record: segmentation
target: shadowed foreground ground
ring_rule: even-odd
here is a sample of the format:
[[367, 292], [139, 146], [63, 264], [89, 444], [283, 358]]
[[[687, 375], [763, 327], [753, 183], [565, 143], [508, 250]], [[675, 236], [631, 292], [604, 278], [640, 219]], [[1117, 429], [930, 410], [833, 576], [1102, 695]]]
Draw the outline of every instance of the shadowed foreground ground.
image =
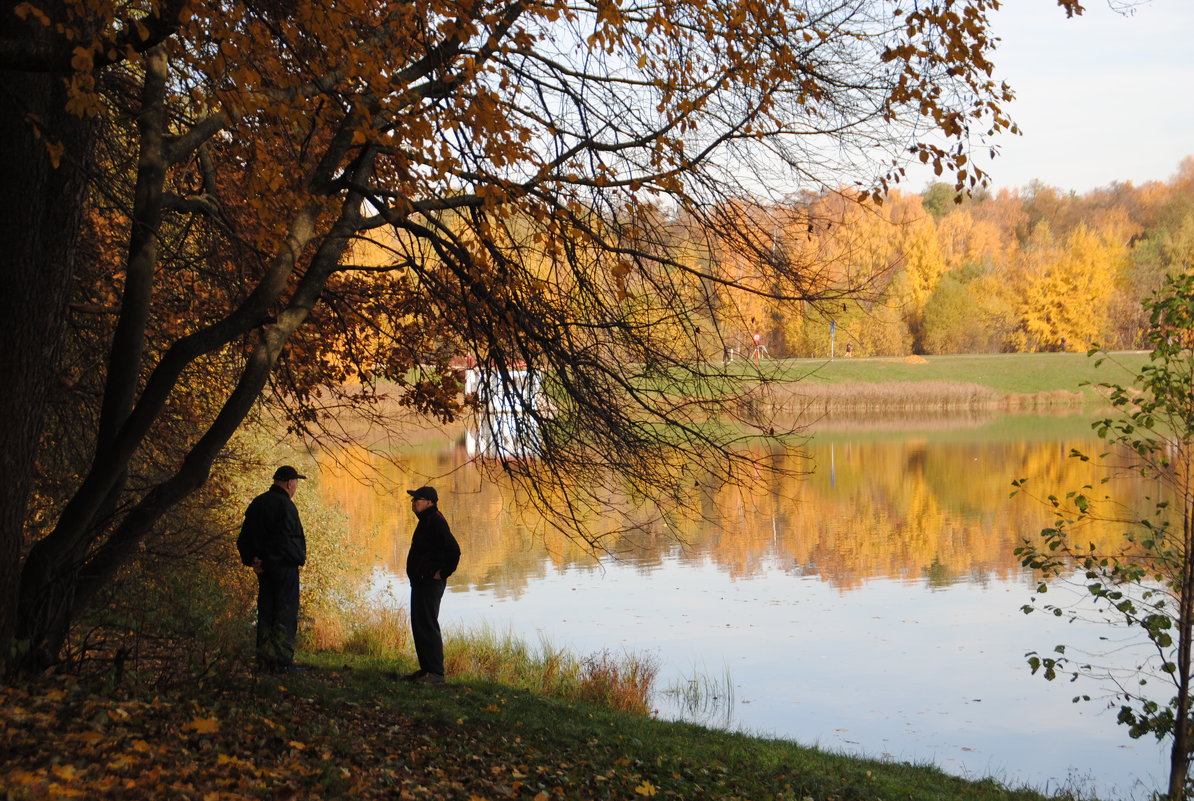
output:
[[761, 740], [548, 699], [496, 685], [457, 682], [445, 687], [415, 686], [387, 679], [385, 667], [358, 660], [351, 667], [336, 657], [298, 677], [265, 681], [234, 672], [164, 691], [126, 689], [54, 676], [26, 686], [0, 688], [0, 792], [6, 800], [74, 798], [235, 800], [240, 799], [493, 799], [692, 799], [826, 801], [909, 799], [1040, 799], [1035, 793], [1009, 791], [990, 781], [972, 783], [927, 767], [849, 759], [782, 742]]

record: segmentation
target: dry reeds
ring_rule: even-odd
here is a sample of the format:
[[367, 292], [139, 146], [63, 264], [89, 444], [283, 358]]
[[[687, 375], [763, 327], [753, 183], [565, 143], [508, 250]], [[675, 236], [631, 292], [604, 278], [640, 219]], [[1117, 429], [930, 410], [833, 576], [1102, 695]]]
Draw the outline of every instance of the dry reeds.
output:
[[[535, 649], [509, 632], [501, 634], [483, 627], [463, 632], [447, 632], [444, 638], [445, 668], [449, 676], [489, 680], [565, 700], [580, 700], [638, 714], [649, 714], [654, 682], [660, 668], [648, 658], [632, 654], [617, 656], [605, 651], [581, 658], [544, 640]], [[316, 650], [336, 651], [386, 660], [410, 662], [414, 658], [407, 608], [401, 605], [381, 604], [346, 611], [341, 615], [317, 615], [304, 629], [304, 644]]]
[[1001, 399], [1000, 408], [1009, 411], [1025, 411], [1059, 409], [1081, 407], [1086, 400], [1080, 391], [1071, 392], [1059, 389], [1047, 392], [1040, 392], [1029, 394], [1015, 393], [1005, 396]]
[[905, 411], [955, 411], [991, 409], [1016, 410], [1033, 410], [1081, 406], [1084, 399], [1082, 393], [1059, 390], [1029, 394], [1002, 395], [992, 388], [978, 384], [948, 381], [919, 381], [880, 383], [846, 382], [831, 384], [814, 384], [810, 380], [774, 387], [776, 412], [803, 415], [886, 413]]
[[304, 629], [304, 644], [314, 650], [335, 651], [381, 658], [394, 658], [405, 653], [409, 647], [409, 620], [406, 607], [387, 604], [377, 604], [355, 610], [315, 615]]
[[809, 413], [884, 411], [933, 408], [949, 410], [993, 407], [998, 404], [999, 396], [993, 389], [982, 385], [943, 381], [923, 382], [870, 383], [852, 382], [819, 385], [804, 381], [776, 390], [776, 401], [782, 411]]
[[564, 700], [580, 700], [638, 714], [649, 714], [653, 687], [659, 668], [653, 661], [640, 655], [628, 654], [617, 656], [605, 651], [582, 658], [543, 640], [536, 650], [509, 633], [499, 634], [486, 628], [445, 637], [445, 667], [451, 675], [466, 675], [495, 681]]

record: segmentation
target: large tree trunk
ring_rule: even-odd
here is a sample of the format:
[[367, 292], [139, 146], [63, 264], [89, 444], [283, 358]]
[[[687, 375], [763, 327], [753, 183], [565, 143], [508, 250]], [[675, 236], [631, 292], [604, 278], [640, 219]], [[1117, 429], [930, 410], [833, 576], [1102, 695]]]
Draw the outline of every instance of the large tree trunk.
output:
[[[86, 121], [65, 111], [66, 93], [64, 75], [0, 69], [0, 241], [0, 411], [0, 662], [9, 665], [22, 644], [14, 641], [17, 578], [25, 537], [25, 524], [46, 401], [53, 388], [56, 358], [76, 259], [76, 248], [83, 217], [86, 165], [92, 126]], [[44, 35], [41, 24], [28, 25], [17, 18], [7, 4], [0, 11], [0, 39], [35, 41]]]
[[[205, 482], [213, 461], [255, 404], [290, 336], [305, 322], [331, 273], [336, 269], [360, 220], [361, 197], [352, 192], [342, 204], [339, 221], [327, 232], [290, 299], [269, 325], [260, 324], [282, 296], [299, 255], [316, 236], [314, 227], [321, 201], [311, 201], [292, 221], [290, 236], [275, 258], [269, 274], [239, 308], [221, 321], [175, 342], [154, 368], [126, 420], [112, 433], [110, 446], [97, 451], [96, 460], [63, 511], [54, 530], [35, 544], [24, 564], [19, 587], [17, 634], [28, 646], [13, 668], [26, 674], [40, 671], [56, 663], [74, 621], [84, 612], [98, 590], [126, 563], [138, 542], [176, 504]], [[197, 357], [220, 349], [255, 329], [257, 341], [236, 384], [212, 424], [199, 436], [172, 477], [152, 488], [109, 528], [96, 517], [171, 395], [183, 370]]]

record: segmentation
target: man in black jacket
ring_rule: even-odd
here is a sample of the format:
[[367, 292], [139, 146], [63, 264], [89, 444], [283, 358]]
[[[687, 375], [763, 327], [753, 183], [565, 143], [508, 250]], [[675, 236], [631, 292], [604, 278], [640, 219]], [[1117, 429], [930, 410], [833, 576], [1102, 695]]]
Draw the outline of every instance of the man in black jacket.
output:
[[460, 550], [447, 522], [437, 506], [438, 494], [434, 488], [426, 486], [407, 491], [411, 498], [412, 510], [418, 518], [407, 557], [406, 568], [411, 587], [410, 620], [419, 669], [404, 678], [412, 681], [429, 684], [442, 684], [444, 680], [443, 644], [438, 618], [440, 606], [448, 578], [459, 565]]
[[282, 466], [275, 471], [273, 486], [253, 500], [247, 508], [237, 544], [242, 563], [252, 567], [259, 581], [256, 647], [258, 669], [275, 674], [289, 673], [294, 669], [293, 658], [298, 621], [299, 597], [299, 568], [305, 564], [306, 542], [298, 511], [292, 499], [303, 476], [292, 466]]

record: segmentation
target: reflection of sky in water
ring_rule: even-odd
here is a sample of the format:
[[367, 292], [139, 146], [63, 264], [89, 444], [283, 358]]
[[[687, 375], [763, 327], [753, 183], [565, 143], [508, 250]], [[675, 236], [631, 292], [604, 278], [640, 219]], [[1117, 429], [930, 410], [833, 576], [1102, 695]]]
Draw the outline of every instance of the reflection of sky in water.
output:
[[[949, 772], [973, 778], [991, 776], [1010, 785], [1053, 791], [1069, 777], [1106, 798], [1146, 798], [1148, 789], [1162, 786], [1166, 765], [1154, 740], [1132, 740], [1099, 701], [1075, 705], [1070, 699], [1080, 692], [1096, 693], [1093, 685], [1030, 676], [1022, 654], [1064, 642], [1075, 648], [1108, 630], [1020, 612], [1032, 589], [1027, 580], [955, 584], [947, 589], [931, 589], [922, 581], [871, 580], [845, 593], [818, 579], [772, 567], [737, 581], [710, 564], [692, 566], [668, 557], [652, 569], [606, 561], [603, 571], [549, 568], [516, 598], [455, 587], [443, 601], [444, 626], [488, 626], [534, 643], [542, 636], [581, 655], [619, 648], [653, 656], [662, 667], [657, 686], [665, 689], [699, 673], [717, 683], [728, 673], [734, 689], [731, 726], [827, 749], [937, 765]], [[660, 717], [676, 717], [678, 710], [660, 698]], [[403, 598], [406, 582], [399, 578], [392, 590]]]

